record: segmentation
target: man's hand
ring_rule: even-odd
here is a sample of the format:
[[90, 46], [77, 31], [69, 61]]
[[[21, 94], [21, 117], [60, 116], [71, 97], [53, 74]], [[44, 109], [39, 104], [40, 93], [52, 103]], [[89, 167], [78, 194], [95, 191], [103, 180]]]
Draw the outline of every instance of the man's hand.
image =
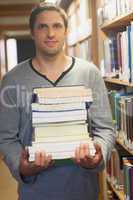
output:
[[36, 152], [35, 157], [35, 161], [33, 162], [29, 162], [28, 159], [29, 155], [28, 150], [23, 150], [21, 155], [20, 164], [20, 174], [23, 176], [31, 176], [36, 174], [49, 167], [53, 164], [52, 156], [50, 155], [46, 155], [45, 152]]
[[94, 144], [96, 151], [95, 155], [93, 156], [89, 155], [89, 148], [88, 144], [81, 144], [77, 149], [76, 147], [75, 153], [74, 162], [82, 167], [90, 169], [88, 168], [94, 168], [101, 162], [103, 158], [100, 145], [96, 144]]

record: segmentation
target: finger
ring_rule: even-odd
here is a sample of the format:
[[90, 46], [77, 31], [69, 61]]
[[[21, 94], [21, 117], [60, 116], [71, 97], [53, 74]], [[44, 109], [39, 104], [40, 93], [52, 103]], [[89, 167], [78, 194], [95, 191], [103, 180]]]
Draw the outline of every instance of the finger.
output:
[[90, 160], [90, 166], [93, 167], [97, 166], [101, 161], [103, 158], [101, 151], [102, 150], [98, 150], [94, 157], [91, 159]]
[[96, 150], [96, 154], [97, 153], [101, 152], [101, 146], [99, 144], [95, 143], [94, 144]]
[[41, 152], [41, 155], [40, 166], [46, 168], [48, 167], [52, 159], [52, 157], [53, 156], [49, 155], [47, 157], [45, 152]]
[[100, 157], [103, 157], [101, 146], [98, 144], [94, 144], [95, 146], [96, 152], [96, 156], [95, 154], [96, 158], [99, 154]]
[[85, 165], [89, 162], [89, 159], [91, 159], [91, 157], [89, 157], [89, 148], [88, 144], [82, 144], [81, 147], [81, 151], [80, 164], [82, 165], [86, 164]]
[[35, 159], [34, 163], [36, 166], [40, 166], [41, 164], [41, 152], [35, 152]]
[[98, 157], [94, 157], [90, 156], [92, 157], [89, 156], [88, 157], [84, 157], [86, 158], [82, 160], [81, 163], [81, 164], [83, 167], [92, 168], [96, 167], [99, 162], [99, 158]]
[[101, 154], [100, 152], [96, 154], [94, 158], [94, 162], [97, 164], [101, 163], [99, 162], [103, 159], [102, 152]]
[[84, 144], [81, 144], [79, 148], [79, 157], [80, 159], [84, 159], [85, 155], [85, 148]]
[[46, 155], [44, 151], [43, 150], [40, 154], [40, 166], [44, 167], [43, 166], [45, 165], [46, 159]]
[[84, 151], [85, 157], [88, 157], [89, 153], [89, 148], [88, 144], [84, 144]]
[[21, 158], [25, 160], [28, 160], [29, 154], [28, 149], [23, 149], [21, 153]]
[[80, 151], [78, 146], [75, 151], [75, 162], [79, 163], [80, 161]]
[[47, 166], [50, 166], [50, 163], [52, 166], [52, 155], [48, 155], [47, 158]]
[[47, 157], [47, 162], [50, 163], [52, 159], [52, 155], [49, 154]]

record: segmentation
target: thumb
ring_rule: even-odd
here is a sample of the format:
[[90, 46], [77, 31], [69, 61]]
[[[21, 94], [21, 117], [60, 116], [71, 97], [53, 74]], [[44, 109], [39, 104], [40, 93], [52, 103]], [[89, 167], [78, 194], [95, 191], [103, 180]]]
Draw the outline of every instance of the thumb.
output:
[[97, 153], [101, 152], [101, 146], [99, 144], [95, 143], [94, 145], [96, 150], [96, 154]]
[[26, 148], [22, 150], [21, 157], [22, 159], [27, 160], [29, 156], [29, 153], [27, 148]]

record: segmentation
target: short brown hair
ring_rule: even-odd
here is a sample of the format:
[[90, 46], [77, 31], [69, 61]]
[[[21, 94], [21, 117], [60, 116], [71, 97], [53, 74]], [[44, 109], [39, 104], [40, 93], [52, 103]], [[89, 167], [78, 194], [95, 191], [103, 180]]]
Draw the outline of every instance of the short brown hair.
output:
[[40, 4], [33, 8], [30, 15], [29, 22], [29, 26], [31, 31], [33, 31], [36, 19], [36, 16], [42, 12], [45, 11], [57, 11], [60, 15], [62, 18], [64, 22], [65, 27], [67, 30], [68, 24], [68, 19], [66, 14], [64, 10], [60, 7], [55, 4], [51, 3], [40, 3]]

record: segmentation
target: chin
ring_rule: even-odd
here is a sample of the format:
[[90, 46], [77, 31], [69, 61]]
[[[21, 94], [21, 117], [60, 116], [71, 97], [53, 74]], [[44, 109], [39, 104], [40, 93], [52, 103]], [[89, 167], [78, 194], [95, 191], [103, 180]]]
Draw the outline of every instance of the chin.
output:
[[59, 54], [61, 51], [62, 53], [62, 49], [58, 50], [50, 51], [43, 51], [44, 54], [48, 56], [55, 56]]

